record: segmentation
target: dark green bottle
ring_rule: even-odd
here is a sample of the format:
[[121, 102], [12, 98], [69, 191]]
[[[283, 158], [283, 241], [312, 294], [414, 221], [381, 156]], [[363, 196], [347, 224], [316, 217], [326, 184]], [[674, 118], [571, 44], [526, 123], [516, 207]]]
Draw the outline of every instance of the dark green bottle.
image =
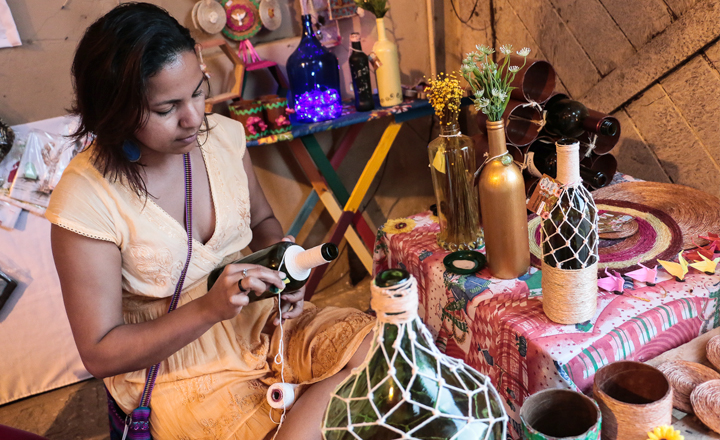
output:
[[[306, 283], [312, 268], [329, 262], [337, 258], [339, 252], [337, 246], [332, 243], [326, 243], [307, 250], [294, 243], [283, 241], [253, 253], [230, 264], [255, 264], [286, 273], [288, 279], [285, 290], [290, 291], [298, 290]], [[210, 290], [226, 266], [221, 266], [212, 271], [208, 277], [208, 290]], [[259, 295], [250, 295], [250, 302], [271, 297], [278, 292], [266, 291]]]
[[424, 439], [491, 440], [504, 440], [508, 419], [498, 394], [489, 379], [461, 361], [443, 354], [435, 345], [429, 332], [417, 315], [417, 281], [404, 269], [391, 269], [381, 272], [375, 279], [372, 286], [372, 308], [376, 311], [378, 319], [374, 328], [374, 339], [365, 361], [348, 376], [333, 392], [322, 424], [322, 435], [325, 440], [386, 440], [402, 438]]

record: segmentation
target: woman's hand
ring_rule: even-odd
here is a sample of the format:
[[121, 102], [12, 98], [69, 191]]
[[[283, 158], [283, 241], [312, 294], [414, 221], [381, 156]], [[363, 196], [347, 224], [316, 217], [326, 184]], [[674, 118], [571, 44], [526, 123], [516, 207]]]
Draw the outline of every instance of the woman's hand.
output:
[[279, 325], [281, 317], [283, 322], [287, 319], [292, 319], [298, 317], [302, 313], [304, 305], [305, 287], [304, 285], [303, 287], [296, 291], [292, 292], [283, 292], [280, 297], [281, 303], [280, 309], [281, 311], [281, 316], [276, 317], [273, 321], [273, 325]]
[[[281, 302], [280, 313], [281, 316], [276, 316], [272, 323], [276, 326], [279, 325], [282, 319], [283, 323], [287, 319], [297, 318], [303, 311], [305, 291], [304, 285], [301, 289], [291, 292], [283, 292], [280, 297]], [[295, 243], [295, 237], [291, 235], [287, 235], [281, 240], [283, 241]]]
[[203, 298], [205, 302], [205, 308], [218, 322], [235, 317], [249, 302], [248, 293], [253, 290], [258, 295], [266, 291], [273, 285], [280, 289], [286, 287], [279, 272], [259, 265], [249, 264], [229, 264], [224, 269], [211, 289]]

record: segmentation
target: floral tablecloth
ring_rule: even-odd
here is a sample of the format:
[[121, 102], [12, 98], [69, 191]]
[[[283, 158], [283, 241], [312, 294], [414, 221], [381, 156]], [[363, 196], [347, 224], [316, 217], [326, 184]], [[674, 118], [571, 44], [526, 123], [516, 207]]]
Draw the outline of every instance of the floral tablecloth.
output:
[[445, 271], [443, 259], [448, 253], [436, 245], [436, 235], [439, 231], [438, 219], [428, 211], [406, 218], [390, 220], [379, 230], [374, 251], [374, 273], [393, 267], [403, 267], [417, 278], [420, 298], [419, 314], [435, 337], [437, 345], [447, 354], [461, 359], [490, 378], [503, 398], [510, 417], [510, 432], [515, 439], [520, 437], [519, 409], [527, 397], [538, 391], [549, 388], [565, 388], [585, 392], [591, 391], [594, 374], [600, 367], [620, 359], [647, 361], [720, 325], [720, 276], [704, 274], [693, 269], [684, 282], [668, 280], [651, 287], [627, 279], [624, 296], [599, 291], [597, 314], [588, 322], [575, 325], [560, 325], [549, 321], [542, 311], [541, 272], [534, 268], [520, 279], [504, 280], [492, 278], [486, 268], [473, 275], [456, 275]]

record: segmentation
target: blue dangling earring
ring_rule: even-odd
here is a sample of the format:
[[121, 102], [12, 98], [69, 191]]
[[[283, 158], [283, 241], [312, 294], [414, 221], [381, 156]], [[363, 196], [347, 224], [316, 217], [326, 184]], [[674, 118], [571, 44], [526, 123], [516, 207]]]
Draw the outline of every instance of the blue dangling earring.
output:
[[123, 143], [122, 150], [126, 157], [129, 161], [134, 163], [139, 161], [141, 156], [141, 152], [139, 147], [133, 141], [127, 140]]

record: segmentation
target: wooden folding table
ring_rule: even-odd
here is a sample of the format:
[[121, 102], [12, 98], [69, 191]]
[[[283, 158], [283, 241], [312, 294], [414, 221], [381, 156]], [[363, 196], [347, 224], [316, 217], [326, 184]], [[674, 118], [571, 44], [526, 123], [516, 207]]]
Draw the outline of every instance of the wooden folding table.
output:
[[[248, 142], [247, 147], [253, 147], [287, 141], [293, 155], [300, 165], [313, 188], [290, 227], [287, 233], [296, 236], [305, 223], [318, 201], [322, 202], [335, 222], [325, 241], [339, 244], [344, 236], [368, 272], [372, 272], [372, 253], [376, 232], [367, 222], [359, 208], [374, 178], [379, 170], [404, 122], [433, 114], [433, 109], [426, 100], [406, 101], [394, 107], [381, 108], [368, 112], [355, 112], [352, 106], [344, 106], [343, 115], [334, 120], [308, 124], [293, 123], [291, 131], [279, 135], [271, 136]], [[386, 117], [392, 118], [366, 164], [354, 188], [350, 191], [343, 185], [336, 171], [349, 151], [362, 128], [367, 121]], [[323, 151], [313, 134], [320, 132], [337, 129], [343, 127], [349, 127], [338, 147], [329, 158]], [[306, 286], [306, 299], [310, 299], [327, 266], [321, 266], [314, 270]]]

